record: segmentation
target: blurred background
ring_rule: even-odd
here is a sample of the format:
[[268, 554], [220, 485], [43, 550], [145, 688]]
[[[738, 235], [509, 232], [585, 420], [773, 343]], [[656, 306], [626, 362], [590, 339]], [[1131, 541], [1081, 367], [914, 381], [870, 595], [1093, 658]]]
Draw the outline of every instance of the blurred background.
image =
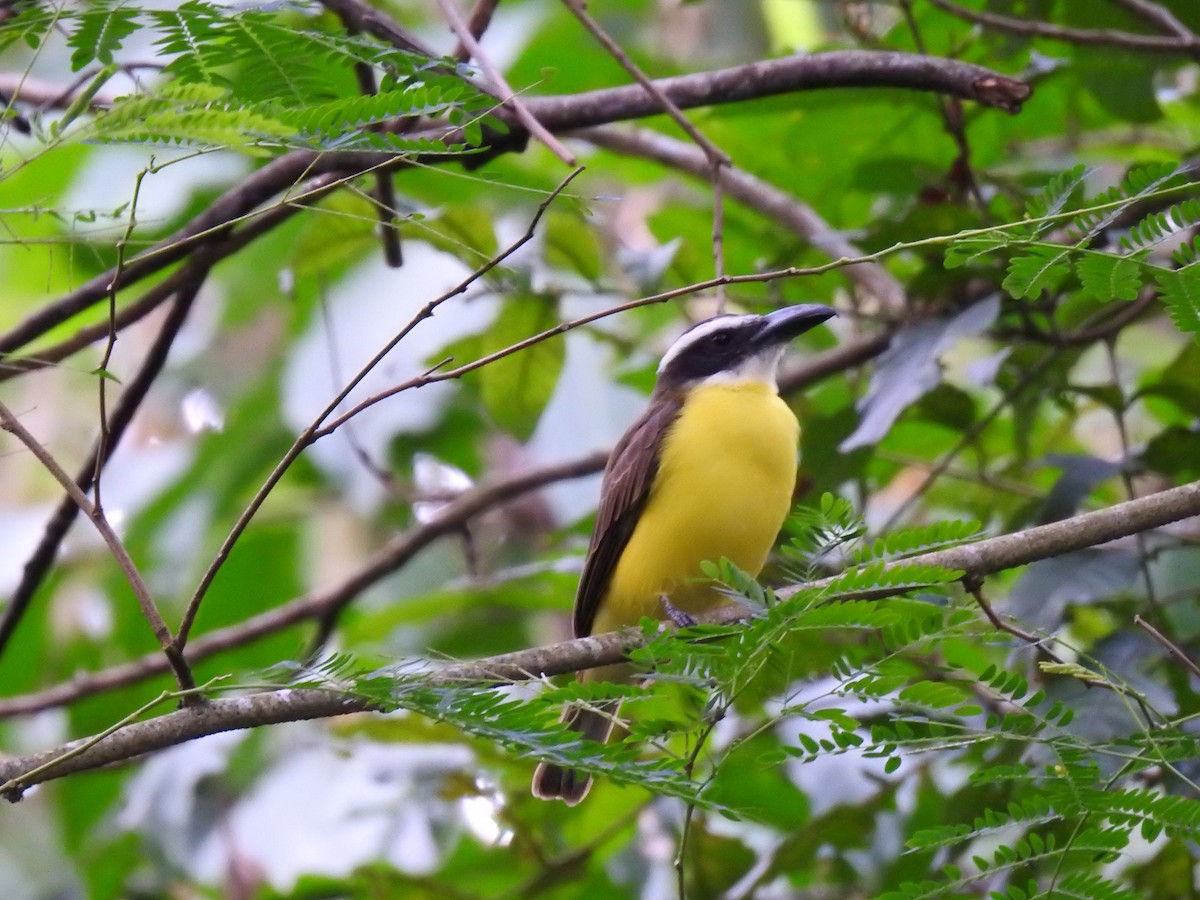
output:
[[[947, 520], [975, 520], [986, 535], [1016, 531], [1196, 479], [1200, 456], [1200, 302], [1162, 299], [1153, 279], [1121, 271], [1100, 288], [1082, 267], [1012, 274], [1013, 249], [993, 247], [963, 266], [965, 232], [1023, 220], [1053, 177], [1046, 213], [1081, 208], [1115, 190], [1089, 229], [1045, 228], [1035, 237], [1172, 270], [1199, 214], [1171, 206], [1194, 195], [1200, 9], [1190, 2], [722, 0], [602, 0], [588, 9], [635, 63], [656, 79], [829, 49], [897, 50], [965, 60], [1033, 85], [1018, 115], [935, 93], [872, 87], [786, 92], [687, 112], [752, 185], [723, 191], [723, 271], [746, 275], [880, 252], [861, 266], [729, 286], [728, 309], [758, 311], [798, 302], [833, 303], [842, 316], [796, 343], [782, 383], [803, 424], [800, 505], [844, 496], [868, 537]], [[209, 588], [193, 628], [196, 679], [252, 688], [316, 648], [379, 665], [415, 658], [471, 659], [562, 640], [598, 494], [601, 457], [643, 407], [660, 354], [685, 327], [719, 310], [713, 290], [601, 318], [458, 378], [408, 389], [369, 407], [306, 449], [266, 499]], [[605, 782], [573, 812], [527, 796], [534, 761], [426, 717], [404, 712], [297, 723], [200, 739], [131, 763], [51, 782], [0, 808], [0, 884], [4, 897], [672, 897], [684, 804]], [[389, 266], [381, 249], [376, 179], [365, 175], [305, 206], [213, 266], [101, 478], [103, 506], [172, 628], [232, 525], [296, 438], [370, 359], [426, 307], [518, 239], [572, 168], [534, 139], [524, 152], [418, 163], [393, 175], [403, 266]], [[337, 4], [208, 5], [191, 2], [8, 6], [0, 30], [0, 89], [9, 114], [0, 134], [0, 333], [172, 235], [285, 153], [356, 147], [367, 126], [297, 144], [263, 126], [187, 131], [194, 102], [283, 116], [284, 99], [245, 100], [261, 73], [229, 36], [227, 67], [207, 81], [178, 67], [180, 23], [212, 18], [201, 44], [242, 17], [298, 34], [344, 35]], [[792, 706], [810, 711], [800, 731], [821, 741], [821, 709], [839, 709], [864, 735], [903, 704], [896, 695], [860, 697], [821, 646], [858, 640], [841, 633], [795, 635], [775, 676], [787, 689], [728, 711], [705, 758], [746, 805], [739, 816], [700, 814], [689, 826], [689, 897], [872, 897], [935, 877], [917, 896], [982, 896], [1036, 882], [1035, 896], [1107, 896], [1100, 887], [1053, 895], [1056, 854], [990, 870], [971, 861], [1032, 833], [1069, 835], [1077, 819], [1036, 811], [1002, 829], [970, 824], [1015, 797], [971, 777], [984, 761], [1037, 764], [1014, 745], [923, 752], [896, 771], [887, 759], [846, 748], [808, 760], [778, 751], [797, 742]], [[336, 416], [448, 359], [461, 366], [553, 326], [713, 276], [714, 195], [706, 173], [657, 159], [663, 146], [699, 153], [675, 124], [660, 115], [606, 134], [560, 135], [586, 169], [543, 214], [533, 239], [414, 328], [335, 409]], [[972, 671], [1005, 666], [1076, 711], [1073, 735], [1113, 742], [1148, 733], [1142, 700], [1183, 736], [1196, 709], [1195, 682], [1132, 618], [1139, 612], [1185, 649], [1200, 637], [1198, 527], [1190, 522], [992, 578], [985, 591], [1003, 612], [1124, 687], [1115, 694], [1044, 674], [1021, 641], [989, 633]], [[108, 728], [172, 686], [130, 589], [93, 527], [81, 519], [69, 530], [0, 653], [0, 748], [14, 757]], [[171, 306], [150, 307], [106, 346], [107, 301], [64, 316], [30, 340], [2, 344], [0, 398], [70, 473], [80, 469], [100, 431], [102, 391], [109, 416], [161, 340]], [[520, 97], [564, 96], [633, 80], [561, 2], [508, 0], [496, 5], [481, 47]], [[63, 490], [22, 445], [5, 435], [0, 457], [0, 608], [10, 614]], [[1194, 897], [1195, 831], [1161, 823], [1076, 866], [1135, 897]], [[578, 464], [428, 540], [427, 529], [456, 498], [528, 473]], [[396, 0], [378, 8], [439, 55], [458, 44], [437, 3]], [[355, 92], [352, 58], [292, 60], [265, 49], [262, 68], [288, 59], [305, 78], [326, 65], [329, 83], [312, 87], [312, 104]], [[1194, 800], [1188, 769], [1146, 764], [1102, 774]], [[945, 674], [935, 643], [909, 653], [897, 687]], [[113, 308], [126, 309], [178, 267], [121, 283]], [[907, 843], [919, 829], [961, 823], [972, 833], [934, 848]], [[1146, 214], [1167, 212], [1157, 232], [1123, 250], [1120, 242]], [[122, 97], [168, 97], [167, 108], [124, 108]], [[203, 83], [214, 92], [198, 100], [170, 91]], [[87, 328], [95, 335], [76, 353], [61, 349]], [[1095, 42], [1094, 32], [1156, 39]], [[93, 86], [91, 113], [70, 103]], [[1122, 181], [1146, 164], [1159, 176]]]

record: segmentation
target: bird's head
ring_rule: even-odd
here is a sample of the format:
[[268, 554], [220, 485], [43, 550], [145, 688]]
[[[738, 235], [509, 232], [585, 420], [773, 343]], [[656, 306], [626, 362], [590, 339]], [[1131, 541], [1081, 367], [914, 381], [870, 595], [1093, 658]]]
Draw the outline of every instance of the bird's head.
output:
[[783, 308], [764, 315], [731, 315], [719, 316], [699, 323], [679, 337], [666, 352], [658, 368], [659, 387], [682, 388], [704, 383], [727, 383], [760, 382], [774, 386], [778, 363], [789, 341], [836, 315], [832, 307], [816, 304], [805, 304]]

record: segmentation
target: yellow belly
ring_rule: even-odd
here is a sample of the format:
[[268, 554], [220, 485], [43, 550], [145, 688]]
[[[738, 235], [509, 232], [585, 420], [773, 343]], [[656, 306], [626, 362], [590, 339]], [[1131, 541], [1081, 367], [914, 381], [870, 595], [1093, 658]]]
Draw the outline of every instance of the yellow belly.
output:
[[664, 441], [658, 473], [644, 511], [616, 567], [592, 628], [594, 634], [637, 622], [644, 617], [664, 617], [660, 597], [665, 594], [676, 608], [696, 615], [728, 602], [701, 574], [700, 563], [725, 557], [754, 576], [761, 570], [789, 510], [795, 485], [799, 426], [792, 412], [770, 387], [759, 383], [703, 386], [694, 390]]

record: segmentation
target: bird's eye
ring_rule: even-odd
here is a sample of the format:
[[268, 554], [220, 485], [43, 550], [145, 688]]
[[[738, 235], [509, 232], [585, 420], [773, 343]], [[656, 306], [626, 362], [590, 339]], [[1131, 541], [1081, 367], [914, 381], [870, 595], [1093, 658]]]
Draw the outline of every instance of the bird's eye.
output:
[[712, 335], [710, 339], [711, 346], [718, 349], [722, 349], [728, 347], [733, 339], [733, 335], [727, 331], [721, 331]]

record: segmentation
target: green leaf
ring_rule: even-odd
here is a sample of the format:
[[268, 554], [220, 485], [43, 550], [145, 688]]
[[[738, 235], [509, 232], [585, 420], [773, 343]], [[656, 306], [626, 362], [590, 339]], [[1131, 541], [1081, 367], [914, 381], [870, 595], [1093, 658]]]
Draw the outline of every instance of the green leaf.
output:
[[[523, 442], [530, 437], [544, 408], [550, 399], [562, 368], [565, 356], [565, 342], [559, 337], [552, 337], [486, 364], [479, 373], [482, 384], [482, 399], [486, 410], [497, 425]], [[508, 298], [498, 319], [483, 337], [481, 349], [485, 355], [501, 351], [523, 340], [558, 324], [557, 303], [554, 298], [536, 295], [517, 295]]]
[[1027, 298], [1036, 299], [1044, 292], [1057, 290], [1070, 274], [1068, 250], [1049, 247], [1035, 246], [1028, 248], [1026, 254], [1015, 257], [1010, 263], [1008, 273], [1002, 284], [1005, 291], [1015, 299]]
[[74, 49], [71, 59], [72, 71], [79, 71], [95, 61], [107, 65], [113, 63], [113, 55], [121, 46], [125, 38], [134, 33], [138, 28], [138, 10], [127, 6], [101, 6], [84, 12], [78, 16], [79, 26], [68, 39], [68, 45]]
[[1100, 300], [1135, 300], [1142, 286], [1141, 265], [1131, 257], [1095, 253], [1084, 255], [1076, 264], [1076, 272], [1080, 279], [1083, 293]]
[[1161, 289], [1161, 295], [1171, 318], [1180, 331], [1200, 336], [1200, 266], [1191, 266], [1180, 270], [1156, 270], [1155, 278]]
[[[1075, 193], [1083, 184], [1088, 174], [1088, 168], [1083, 164], [1078, 164], [1069, 170], [1055, 175], [1039, 193], [1028, 200], [1026, 204], [1026, 219], [1040, 220], [1056, 216], [1064, 211]], [[1053, 227], [1055, 222], [1040, 222], [1035, 226], [1034, 233], [1040, 233]]]
[[594, 226], [588, 223], [581, 212], [552, 210], [546, 217], [544, 251], [547, 262], [577, 273], [589, 281], [597, 282], [601, 275], [601, 251]]

